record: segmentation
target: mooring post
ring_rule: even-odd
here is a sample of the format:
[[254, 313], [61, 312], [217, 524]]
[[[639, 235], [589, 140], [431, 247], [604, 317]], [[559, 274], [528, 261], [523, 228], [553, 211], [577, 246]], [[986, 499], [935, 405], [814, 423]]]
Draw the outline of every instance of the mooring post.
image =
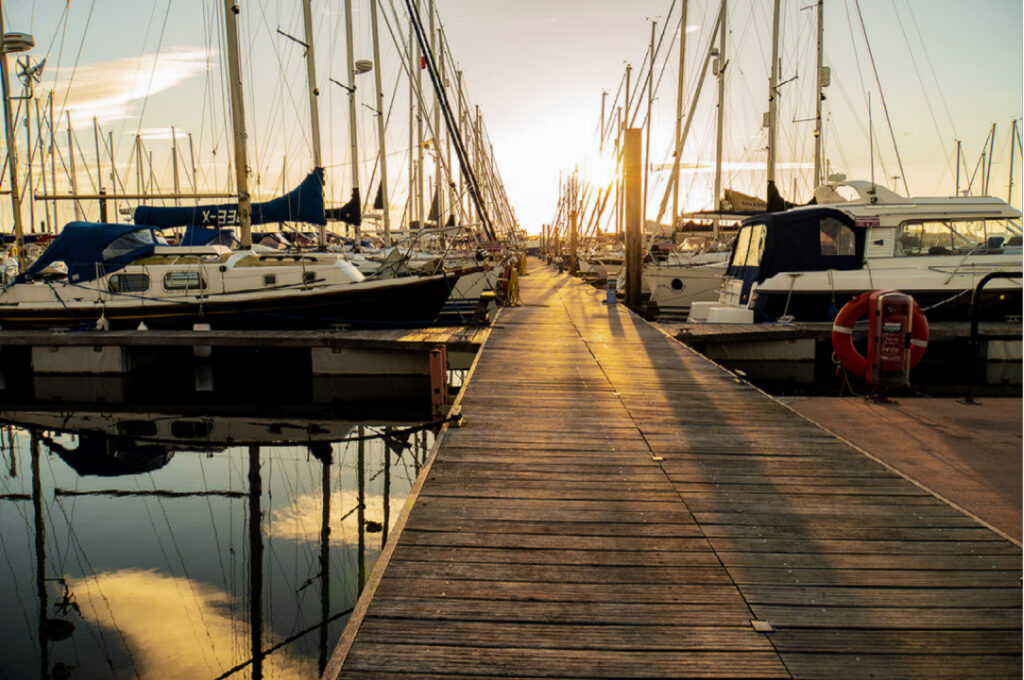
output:
[[641, 228], [642, 216], [642, 130], [638, 128], [630, 128], [625, 131], [623, 167], [625, 191], [626, 267], [626, 279], [625, 302], [631, 309], [636, 309], [640, 306], [641, 290]]

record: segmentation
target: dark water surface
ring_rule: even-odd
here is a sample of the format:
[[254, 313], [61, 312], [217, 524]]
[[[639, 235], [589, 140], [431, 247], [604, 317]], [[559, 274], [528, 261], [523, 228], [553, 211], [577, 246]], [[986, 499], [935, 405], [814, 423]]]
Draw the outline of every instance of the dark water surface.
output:
[[[208, 394], [205, 404], [174, 405], [132, 400], [133, 406], [36, 398], [0, 407], [0, 678], [313, 678], [319, 674], [424, 462], [434, 434], [422, 424], [430, 410], [413, 390], [399, 403], [387, 398], [382, 416], [362, 407], [357, 421], [337, 398], [275, 408], [273, 393], [247, 403], [220, 403]], [[345, 403], [360, 401], [349, 390]]]

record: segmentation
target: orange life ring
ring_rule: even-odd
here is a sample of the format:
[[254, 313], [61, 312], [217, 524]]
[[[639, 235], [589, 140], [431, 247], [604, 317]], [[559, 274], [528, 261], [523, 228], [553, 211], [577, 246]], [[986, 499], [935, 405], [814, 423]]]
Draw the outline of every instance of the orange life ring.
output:
[[[833, 349], [841, 365], [848, 371], [862, 378], [867, 378], [871, 368], [870, 361], [858, 352], [853, 343], [852, 331], [856, 321], [867, 314], [870, 296], [876, 291], [867, 291], [855, 297], [841, 309], [834, 322], [831, 337]], [[927, 318], [915, 300], [911, 336], [911, 345], [910, 368], [916, 366], [924, 356], [927, 347], [929, 332]]]

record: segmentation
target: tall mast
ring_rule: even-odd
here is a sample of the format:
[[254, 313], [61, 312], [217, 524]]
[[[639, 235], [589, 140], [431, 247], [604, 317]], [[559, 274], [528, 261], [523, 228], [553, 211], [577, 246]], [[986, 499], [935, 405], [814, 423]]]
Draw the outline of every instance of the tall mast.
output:
[[[321, 147], [319, 113], [318, 108], [318, 99], [319, 91], [316, 84], [316, 77], [314, 47], [313, 43], [314, 37], [312, 22], [311, 0], [303, 0], [303, 8], [307, 81], [310, 115], [311, 137], [313, 164], [315, 168], [323, 168]], [[321, 225], [319, 229], [318, 241], [321, 248], [326, 246], [326, 225]]]
[[234, 0], [224, 0], [225, 12], [225, 27], [228, 52], [229, 80], [232, 114], [234, 142], [234, 160], [236, 180], [236, 189], [238, 196], [238, 216], [240, 228], [240, 244], [242, 249], [252, 249], [251, 226], [251, 205], [247, 177], [248, 169], [243, 95], [240, 71], [240, 56], [237, 32], [237, 18], [240, 11], [240, 5]]
[[778, 91], [777, 93], [779, 74], [779, 34], [780, 12], [780, 0], [774, 0], [772, 48], [772, 56], [769, 87], [768, 134], [767, 181], [769, 186], [775, 183], [776, 175]]
[[[450, 133], [445, 135], [445, 154], [447, 166], [449, 170], [449, 175], [447, 185], [447, 189], [449, 193], [448, 205], [451, 213], [458, 213], [461, 220], [464, 214], [459, 204], [457, 207], [457, 197], [455, 193], [455, 188], [452, 164], [452, 136]], [[445, 57], [445, 46], [446, 42], [442, 28], [439, 28], [440, 58], [441, 76], [442, 84], [446, 91], [449, 86], [449, 82], [447, 73], [448, 63]]]
[[[56, 152], [54, 111], [53, 100], [53, 95], [52, 90], [48, 95], [47, 105], [49, 113], [49, 120], [48, 125], [50, 136], [50, 153], [51, 171], [50, 175], [51, 187], [51, 193], [56, 196], [56, 161], [55, 150]], [[50, 233], [57, 234], [58, 210], [58, 204], [56, 199], [52, 200], [53, 222], [50, 226]]]
[[816, 81], [817, 89], [815, 106], [814, 157], [814, 184], [812, 190], [822, 183], [823, 179], [821, 171], [822, 151], [823, 144], [822, 135], [822, 109], [824, 78], [823, 49], [823, 0], [817, 0], [817, 77]]
[[601, 96], [600, 128], [599, 149], [599, 153], [603, 153], [603, 146], [605, 135], [605, 119], [606, 101], [608, 93], [607, 91], [602, 91]]
[[[355, 71], [352, 23], [352, 0], [345, 0], [346, 46], [348, 77], [349, 118], [350, 130], [352, 181], [352, 188], [356, 209], [361, 211], [361, 203], [358, 197], [359, 191], [359, 162], [357, 132]], [[361, 230], [359, 225], [354, 225], [354, 234], [357, 250], [361, 244]]]
[[[679, 141], [682, 123], [682, 111], [684, 91], [685, 44], [686, 38], [688, 0], [683, 0], [681, 10], [679, 60], [675, 131], [674, 140]], [[672, 217], [673, 225], [679, 213], [678, 196], [678, 178], [672, 182]], [[674, 172], [678, 173], [678, 162], [673, 160]]]
[[383, 212], [382, 216], [385, 247], [390, 246], [390, 218], [388, 188], [387, 160], [384, 125], [384, 96], [382, 90], [378, 25], [378, 13], [377, 0], [371, 0], [371, 13], [376, 99], [377, 119], [377, 127], [379, 144], [380, 166], [380, 187]]
[[961, 141], [956, 139], [956, 169], [955, 192], [955, 196], [960, 197], [960, 176], [961, 154]]
[[[44, 194], [47, 188], [46, 171], [46, 153], [43, 142], [44, 138], [40, 100], [37, 97], [34, 101], [37, 132], [37, 140], [40, 162], [40, 179]], [[51, 218], [49, 205], [44, 199], [43, 204], [45, 224], [42, 230], [45, 233], [50, 233], [55, 220]]]
[[1010, 136], [1011, 140], [1009, 168], [1009, 178], [1007, 199], [1007, 203], [1012, 204], [1013, 176], [1014, 166], [1014, 154], [1017, 131], [1017, 121], [1015, 118], [1012, 122], [1012, 127]]
[[[681, 133], [676, 140], [672, 172], [669, 177], [669, 185], [666, 189], [661, 202], [656, 220], [660, 222], [668, 203], [670, 193], [670, 189], [676, 189], [678, 185], [681, 156], [691, 126], [698, 101], [703, 88], [710, 60], [718, 55], [718, 48], [712, 47], [706, 54], [699, 71], [700, 75], [687, 117]], [[713, 44], [721, 27], [722, 16], [720, 11], [713, 28], [710, 42]], [[716, 59], [715, 66], [715, 74], [717, 75], [719, 65]]]
[[[25, 272], [27, 261], [25, 253], [20, 197], [18, 187], [17, 151], [13, 116], [10, 100], [10, 89], [7, 53], [0, 43], [0, 84], [2, 84], [2, 92], [5, 122], [5, 131], [8, 154], [9, 178], [14, 221], [15, 243], [19, 268], [19, 272]], [[3, 13], [2, 2], [0, 2], [0, 42], [4, 36]]]
[[994, 143], [996, 131], [996, 123], [993, 123], [989, 138], [989, 145], [987, 165], [983, 175], [983, 196], [989, 196], [989, 186], [990, 180], [992, 159], [994, 155]]
[[649, 50], [650, 54], [647, 89], [648, 93], [646, 124], [646, 136], [644, 156], [643, 191], [641, 211], [641, 232], [643, 232], [647, 213], [647, 204], [650, 170], [650, 148], [651, 122], [653, 102], [653, 76], [655, 57], [655, 45], [656, 21], [651, 21], [651, 34]]
[[[418, 58], [415, 68], [415, 92], [417, 104], [416, 113], [416, 195], [416, 217], [419, 228], [423, 228], [425, 224], [424, 215], [424, 149], [423, 126], [423, 116], [426, 110], [423, 101], [421, 66], [424, 56], [417, 40], [415, 44], [415, 53]], [[419, 0], [415, 0], [417, 7], [417, 13], [419, 10]]]
[[180, 184], [179, 163], [179, 158], [176, 137], [176, 131], [174, 127], [172, 127], [172, 150], [173, 180], [173, 190], [175, 195], [174, 202], [175, 205], [179, 205]]
[[[441, 156], [442, 150], [440, 137], [442, 133], [440, 122], [441, 110], [440, 95], [435, 93], [433, 124], [435, 161], [434, 195], [437, 199], [437, 213], [435, 226], [439, 227], [443, 225], [444, 205], [444, 193], [442, 189], [442, 171]], [[429, 25], [432, 44], [431, 50], [436, 58], [443, 61], [439, 56], [437, 31], [435, 25], [435, 0], [429, 0]]]
[[[74, 199], [75, 215], [75, 219], [79, 221], [83, 219], [83, 212], [80, 203], [77, 199], [77, 176], [75, 165], [74, 142], [73, 133], [71, 125], [70, 111], [66, 109], [66, 117], [68, 128], [68, 151], [70, 180], [72, 193], [76, 198]], [[16, 166], [12, 165], [12, 169]], [[141, 188], [139, 192], [141, 195]]]
[[411, 18], [410, 17], [408, 48], [409, 70], [409, 134], [408, 138], [409, 158], [409, 172], [406, 228], [411, 230], [416, 215], [415, 204], [415, 183], [416, 179], [415, 168], [415, 136], [416, 99], [415, 80], [413, 76], [416, 71], [414, 44], [415, 37]]
[[[714, 207], [716, 214], [721, 211], [722, 152], [723, 144], [724, 114], [724, 105], [726, 56], [726, 40], [727, 0], [721, 0], [721, 20], [719, 38], [719, 52], [717, 65], [718, 89], [718, 102], [716, 140], [716, 159], [714, 193]], [[714, 221], [714, 236], [717, 240], [719, 221], [716, 217]]]

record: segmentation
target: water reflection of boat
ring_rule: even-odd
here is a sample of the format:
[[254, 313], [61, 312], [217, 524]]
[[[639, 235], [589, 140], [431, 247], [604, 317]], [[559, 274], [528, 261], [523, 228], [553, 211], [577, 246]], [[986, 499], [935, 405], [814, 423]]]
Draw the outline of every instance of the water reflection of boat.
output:
[[99, 476], [108, 477], [147, 473], [164, 467], [175, 454], [164, 446], [140, 443], [126, 437], [109, 436], [101, 433], [83, 432], [79, 434], [77, 446], [67, 447], [50, 437], [40, 435], [40, 439], [50, 451], [55, 453], [80, 476]]
[[219, 450], [229, 446], [256, 444], [279, 445], [308, 445], [315, 442], [335, 442], [345, 439], [357, 423], [351, 420], [336, 420], [329, 417], [295, 417], [277, 418], [243, 415], [188, 415], [166, 411], [156, 412], [123, 412], [106, 409], [69, 413], [58, 410], [0, 410], [0, 420], [20, 427], [79, 434], [80, 449], [87, 445], [89, 457], [118, 449], [126, 452], [133, 449], [143, 453], [149, 447], [171, 446], [193, 450]]

